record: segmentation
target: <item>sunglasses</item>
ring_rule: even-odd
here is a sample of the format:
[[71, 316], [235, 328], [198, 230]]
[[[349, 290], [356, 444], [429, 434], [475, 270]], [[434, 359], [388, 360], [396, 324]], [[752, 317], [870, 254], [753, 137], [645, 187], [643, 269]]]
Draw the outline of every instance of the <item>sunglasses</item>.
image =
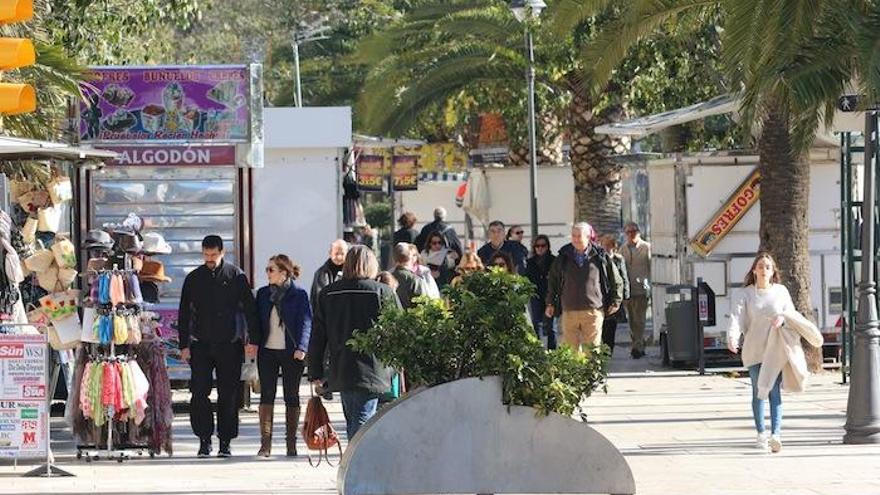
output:
[[513, 234], [516, 235], [523, 235], [524, 233], [524, 231], [520, 230], [516, 231], [514, 231]]

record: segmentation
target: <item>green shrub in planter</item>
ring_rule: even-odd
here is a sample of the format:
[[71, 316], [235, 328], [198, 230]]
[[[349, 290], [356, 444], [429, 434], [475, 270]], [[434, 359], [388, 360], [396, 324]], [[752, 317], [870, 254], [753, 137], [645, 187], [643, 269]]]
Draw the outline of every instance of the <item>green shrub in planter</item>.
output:
[[556, 412], [568, 416], [580, 409], [581, 402], [595, 390], [605, 387], [607, 348], [596, 349], [589, 357], [582, 356], [566, 347], [547, 352], [529, 323], [525, 307], [534, 290], [533, 285], [523, 277], [494, 269], [466, 276], [456, 287], [447, 287], [444, 291], [445, 300], [417, 299], [414, 306], [406, 311], [390, 305], [385, 307], [374, 327], [369, 332], [357, 332], [347, 345], [361, 352], [372, 354], [390, 366], [406, 371], [407, 380], [412, 384], [431, 386], [463, 378], [499, 375], [504, 379], [504, 403], [534, 407], [541, 413]]

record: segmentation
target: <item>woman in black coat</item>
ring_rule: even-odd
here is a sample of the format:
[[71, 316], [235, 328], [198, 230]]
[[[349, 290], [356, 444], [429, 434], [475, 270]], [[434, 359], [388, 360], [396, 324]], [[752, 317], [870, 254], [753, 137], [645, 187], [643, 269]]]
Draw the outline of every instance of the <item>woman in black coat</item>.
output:
[[553, 326], [553, 320], [545, 316], [545, 301], [548, 289], [548, 274], [555, 258], [550, 249], [550, 242], [548, 236], [542, 234], [537, 236], [532, 242], [532, 255], [528, 258], [526, 268], [526, 276], [536, 287], [536, 294], [530, 301], [530, 313], [534, 329], [540, 338], [542, 328], [546, 335], [548, 349], [555, 349], [557, 345], [556, 335]]
[[[394, 290], [388, 286], [375, 280], [378, 273], [378, 262], [373, 252], [364, 246], [353, 246], [347, 254], [344, 262], [342, 279], [326, 287], [320, 294], [315, 309], [314, 330], [310, 340], [309, 357], [309, 377], [313, 385], [340, 392], [349, 441], [360, 427], [376, 413], [379, 397], [391, 389], [391, 371], [374, 356], [356, 352], [347, 345], [355, 330], [368, 331], [379, 317], [383, 304], [387, 301], [392, 301], [400, 307], [400, 302]], [[329, 352], [329, 370], [324, 367], [324, 352]]]

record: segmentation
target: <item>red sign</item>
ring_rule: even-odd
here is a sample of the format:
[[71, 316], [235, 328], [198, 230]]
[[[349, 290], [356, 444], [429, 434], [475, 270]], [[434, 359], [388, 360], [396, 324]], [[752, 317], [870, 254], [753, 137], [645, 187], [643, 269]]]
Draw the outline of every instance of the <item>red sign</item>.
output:
[[104, 146], [100, 148], [119, 153], [119, 157], [107, 164], [114, 166], [203, 166], [236, 165], [236, 159], [235, 146], [130, 146], [124, 147]]
[[0, 358], [24, 358], [24, 344], [12, 343], [10, 344], [4, 344], [0, 345]]

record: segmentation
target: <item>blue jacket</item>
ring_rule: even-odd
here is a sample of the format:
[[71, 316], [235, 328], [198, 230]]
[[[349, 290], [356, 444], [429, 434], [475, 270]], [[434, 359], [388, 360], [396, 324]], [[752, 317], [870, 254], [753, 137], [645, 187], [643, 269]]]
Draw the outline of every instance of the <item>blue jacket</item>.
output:
[[[312, 313], [307, 292], [292, 282], [284, 297], [282, 303], [281, 319], [285, 326], [285, 335], [286, 349], [292, 352], [296, 350], [308, 351], [312, 322]], [[270, 296], [270, 288], [266, 285], [257, 291], [256, 302], [259, 319], [258, 331], [252, 336], [252, 343], [257, 343], [260, 347], [264, 347], [270, 331], [270, 317], [273, 306]]]

